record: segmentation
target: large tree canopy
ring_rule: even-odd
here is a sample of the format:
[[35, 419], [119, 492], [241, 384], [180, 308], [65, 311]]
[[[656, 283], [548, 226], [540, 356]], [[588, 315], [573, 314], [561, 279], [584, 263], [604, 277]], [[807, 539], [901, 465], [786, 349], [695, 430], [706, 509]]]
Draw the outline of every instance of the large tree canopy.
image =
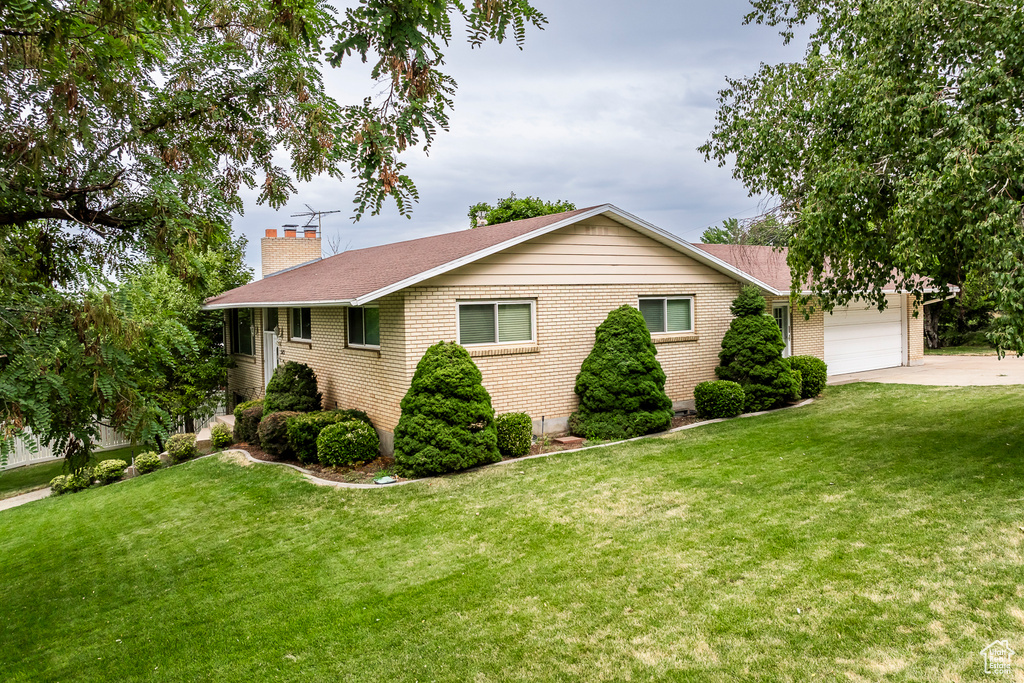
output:
[[483, 217], [483, 225], [491, 225], [540, 216], [576, 210], [575, 204], [564, 200], [549, 201], [530, 196], [518, 197], [512, 191], [509, 196], [498, 200], [494, 206], [484, 201], [470, 206], [468, 214], [471, 228], [477, 227], [481, 224], [479, 220]]
[[701, 236], [701, 242], [708, 244], [723, 244], [754, 245], [780, 247], [787, 247], [791, 232], [789, 226], [779, 221], [772, 213], [749, 220], [741, 221], [735, 218], [724, 219], [721, 226], [713, 226], [706, 229]]
[[788, 257], [796, 290], [809, 278], [825, 307], [845, 303], [861, 291], [882, 306], [882, 286], [894, 275], [904, 291], [921, 292], [922, 284], [913, 274], [927, 276], [946, 293], [949, 286], [962, 284], [972, 272], [991, 279], [1002, 315], [996, 341], [1005, 348], [1024, 351], [1024, 203], [1024, 5], [1000, 0], [990, 2], [890, 0], [868, 2], [813, 0], [755, 0], [747, 21], [780, 27], [787, 42], [803, 25], [811, 28], [805, 59], [794, 64], [764, 65], [754, 77], [731, 80], [721, 93], [717, 123], [702, 152], [722, 164], [735, 159], [734, 175], [752, 192], [775, 194], [795, 226]]

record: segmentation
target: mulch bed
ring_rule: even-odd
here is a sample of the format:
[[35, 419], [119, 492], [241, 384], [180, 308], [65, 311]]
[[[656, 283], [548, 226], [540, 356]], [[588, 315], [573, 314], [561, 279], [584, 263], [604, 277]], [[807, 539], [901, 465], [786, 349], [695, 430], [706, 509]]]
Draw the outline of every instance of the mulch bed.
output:
[[370, 484], [384, 472], [401, 482], [404, 478], [396, 476], [393, 472], [395, 461], [393, 457], [383, 456], [358, 466], [350, 467], [327, 467], [317, 463], [302, 463], [295, 459], [274, 457], [268, 454], [260, 448], [259, 444], [249, 444], [242, 442], [234, 445], [248, 452], [252, 457], [261, 461], [283, 463], [299, 467], [309, 471], [319, 478], [337, 482]]

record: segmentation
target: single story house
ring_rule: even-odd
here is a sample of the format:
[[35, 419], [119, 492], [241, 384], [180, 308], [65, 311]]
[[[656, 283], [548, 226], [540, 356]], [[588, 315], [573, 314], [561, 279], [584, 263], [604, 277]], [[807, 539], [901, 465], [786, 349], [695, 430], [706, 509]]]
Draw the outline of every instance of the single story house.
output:
[[522, 411], [533, 417], [536, 430], [561, 431], [577, 404], [574, 379], [593, 344], [595, 330], [611, 310], [625, 304], [638, 307], [647, 321], [667, 378], [666, 391], [679, 407], [689, 402], [696, 384], [714, 378], [721, 341], [732, 319], [729, 306], [744, 284], [762, 288], [788, 342], [787, 352], [824, 357], [832, 373], [916, 363], [923, 357], [923, 330], [912, 299], [895, 292], [885, 313], [853, 306], [830, 315], [790, 315], [788, 270], [783, 255], [760, 248], [693, 245], [614, 206], [605, 205], [351, 251], [322, 259], [315, 229], [300, 236], [292, 229], [280, 238], [270, 229], [262, 242], [264, 278], [206, 300], [205, 309], [226, 311], [227, 339], [236, 367], [228, 372], [229, 401], [260, 397], [277, 363], [299, 360], [315, 369], [326, 407], [365, 409], [380, 431], [386, 451], [400, 416], [400, 404], [424, 350], [440, 340], [456, 340], [465, 347], [478, 365], [497, 412]]

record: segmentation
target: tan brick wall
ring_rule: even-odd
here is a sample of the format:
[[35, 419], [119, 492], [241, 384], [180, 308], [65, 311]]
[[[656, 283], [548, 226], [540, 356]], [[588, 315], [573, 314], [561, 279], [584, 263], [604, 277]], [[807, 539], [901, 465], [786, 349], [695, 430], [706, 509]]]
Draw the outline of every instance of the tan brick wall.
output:
[[793, 306], [789, 297], [778, 297], [765, 293], [767, 305], [765, 311], [771, 315], [773, 304], [789, 303], [790, 309], [791, 331], [791, 355], [810, 355], [824, 360], [824, 315], [820, 308], [805, 318], [805, 313], [797, 306]]
[[905, 309], [907, 313], [908, 351], [908, 365], [922, 365], [924, 360], [924, 311], [916, 296], [912, 294], [907, 294]]
[[320, 237], [311, 238], [299, 237], [265, 237], [261, 239], [262, 274], [263, 276], [321, 258], [322, 253]]

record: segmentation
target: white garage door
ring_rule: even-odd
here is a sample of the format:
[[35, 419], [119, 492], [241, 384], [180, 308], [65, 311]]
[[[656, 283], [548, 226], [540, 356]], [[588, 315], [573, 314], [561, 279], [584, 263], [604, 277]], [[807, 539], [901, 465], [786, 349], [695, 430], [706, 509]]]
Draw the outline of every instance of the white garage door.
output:
[[836, 308], [831, 315], [826, 313], [824, 323], [824, 350], [829, 375], [849, 373], [898, 366], [903, 363], [903, 323], [902, 296], [889, 296], [887, 309], [880, 314], [875, 306], [866, 307], [858, 302], [844, 308]]

